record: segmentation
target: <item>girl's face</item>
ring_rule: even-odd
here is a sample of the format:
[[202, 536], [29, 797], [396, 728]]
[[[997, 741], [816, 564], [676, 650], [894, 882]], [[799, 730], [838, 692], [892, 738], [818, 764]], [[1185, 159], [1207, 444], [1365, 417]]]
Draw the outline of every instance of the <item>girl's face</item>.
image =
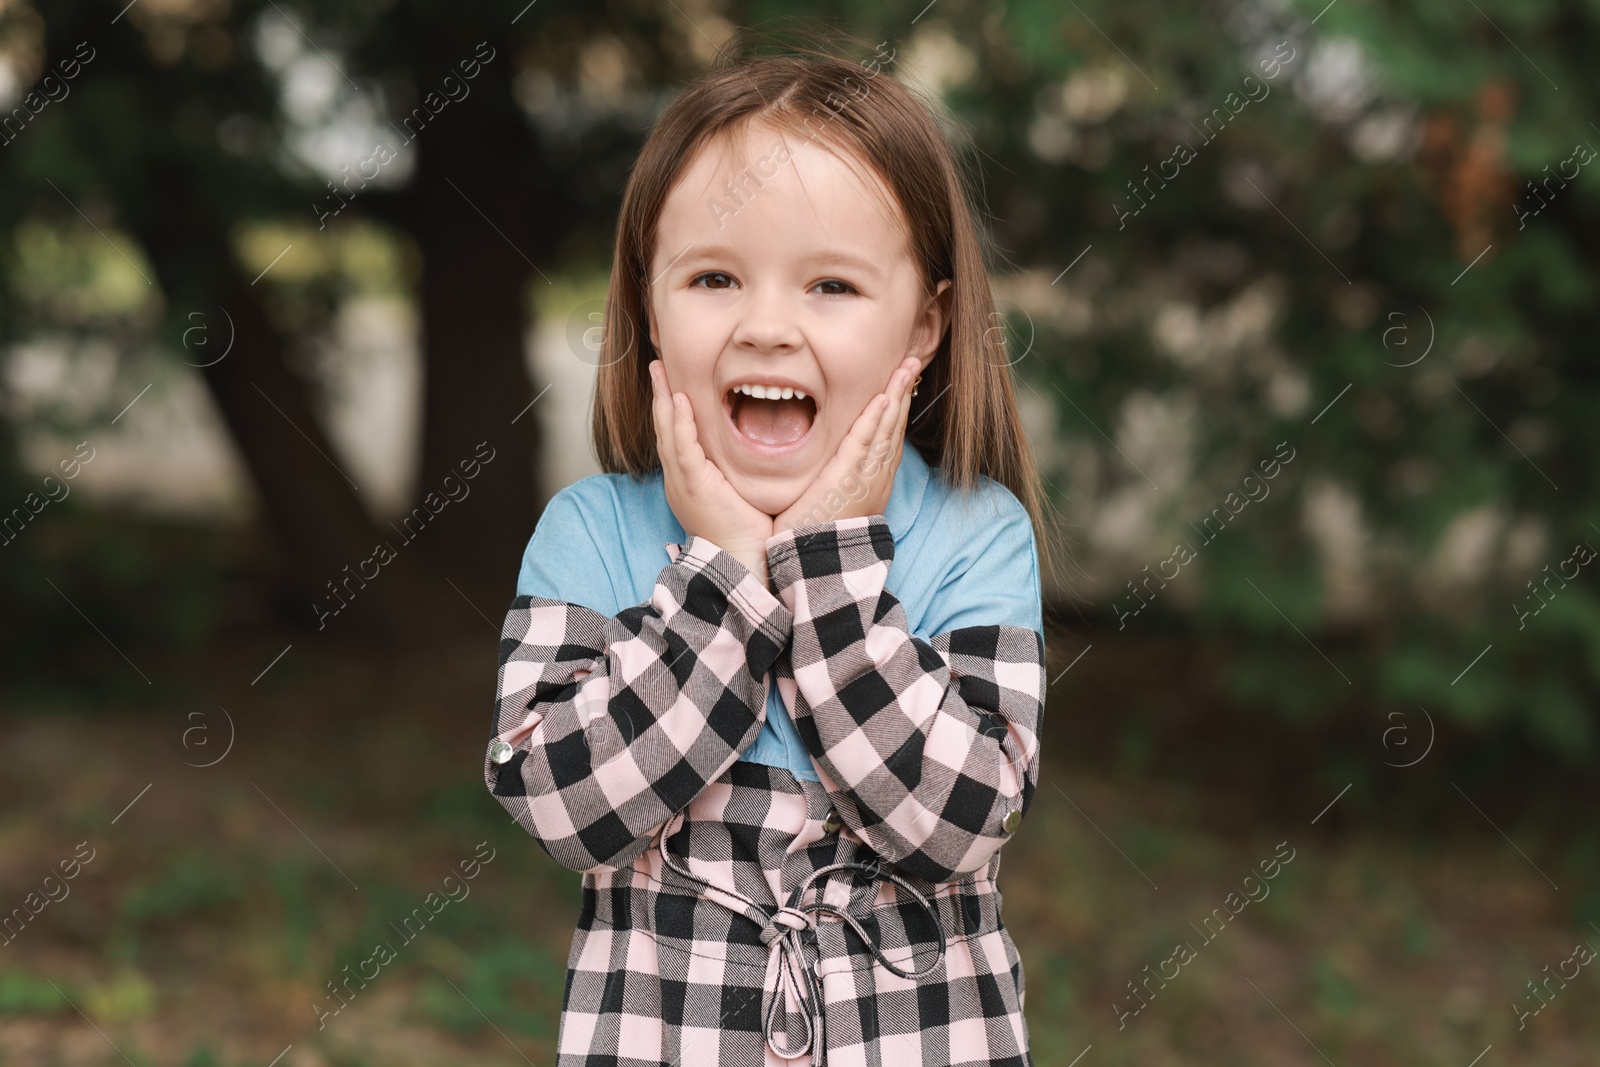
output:
[[784, 135], [770, 127], [752, 127], [739, 137], [729, 165], [716, 145], [708, 145], [689, 163], [663, 205], [650, 272], [648, 330], [672, 389], [688, 396], [703, 450], [738, 492], [764, 513], [778, 515], [811, 486], [871, 399], [886, 388], [892, 371], [910, 354], [926, 365], [938, 348], [948, 317], [941, 297], [951, 282], [942, 279], [934, 296], [925, 296], [902, 230], [884, 213], [901, 211], [885, 185], [863, 164], [870, 190], [859, 175], [820, 143]]

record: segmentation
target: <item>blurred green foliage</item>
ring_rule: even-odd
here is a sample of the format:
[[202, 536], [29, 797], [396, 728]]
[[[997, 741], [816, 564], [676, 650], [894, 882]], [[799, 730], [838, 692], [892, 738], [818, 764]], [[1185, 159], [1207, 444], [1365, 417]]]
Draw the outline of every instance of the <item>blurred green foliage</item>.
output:
[[[1530, 188], [1584, 143], [1600, 144], [1600, 73], [1592, 61], [1600, 10], [1528, 2], [1209, 3], [1183, 8], [1102, 0], [812, 6], [803, 18], [763, 0], [727, 7], [727, 20], [773, 32], [831, 22], [897, 50], [886, 70], [934, 87], [959, 123], [990, 226], [1023, 388], [1055, 411], [1058, 439], [1041, 446], [1059, 507], [1125, 504], [1146, 516], [1125, 557], [1155, 562], [1183, 540], [1199, 555], [1176, 579], [1193, 597], [1160, 596], [1128, 626], [1178, 625], [1234, 648], [1228, 668], [1238, 701], [1298, 719], [1421, 706], [1463, 731], [1513, 733], [1574, 764], [1593, 759], [1600, 670], [1600, 606], [1591, 572], [1555, 585], [1548, 607], [1519, 625], [1517, 607], [1577, 542], [1600, 543], [1594, 456], [1600, 453], [1600, 385], [1593, 360], [1600, 200], [1592, 167], [1534, 200]], [[180, 187], [237, 227], [218, 237], [253, 267], [293, 244], [266, 286], [277, 320], [302, 340], [316, 337], [340, 302], [359, 292], [412, 293], [421, 267], [410, 236], [376, 218], [317, 233], [304, 206], [322, 181], [282, 150], [297, 130], [280, 85], [254, 49], [279, 5], [247, 2], [184, 17], [133, 11], [66, 99], [28, 126], [0, 162], [0, 338], [111, 338], [127, 362], [176, 359], [171, 307], [142, 280], [148, 260], [101, 200], [84, 204], [95, 226], [57, 200], [47, 180], [110, 181], [152, 153], [193, 154]], [[85, 613], [137, 663], [144, 642], [195, 650], [219, 624], [218, 556], [96, 519], [66, 500], [0, 555], [4, 668], [10, 677], [75, 678], [135, 693], [142, 684], [71, 607], [117, 606]], [[713, 27], [671, 10], [609, 9], [587, 22], [574, 4], [552, 3], [505, 27], [550, 146], [544, 163], [570, 179], [547, 208], [613, 217], [626, 152], [641, 139], [648, 115], [704, 57]], [[438, 13], [441, 4], [415, 1], [294, 12], [309, 33], [361, 76], [410, 55], [385, 15]], [[0, 23], [30, 76], [101, 20], [94, 4], [10, 5]], [[1269, 494], [1203, 545], [1192, 531], [1280, 441], [1297, 450]], [[22, 435], [102, 422], [110, 412], [33, 411], [0, 442], [0, 508], [20, 500], [35, 482], [17, 458]], [[1328, 539], [1350, 538], [1338, 515], [1354, 516], [1369, 608], [1354, 615]], [[560, 266], [569, 279], [603, 270], [608, 235], [597, 225]], [[1147, 573], [1132, 564], [1088, 610], [1109, 620]], [[1157, 447], [1135, 439], [1152, 412], [1183, 429]], [[610, 96], [593, 88], [606, 54], [628, 57]], [[1153, 490], [1129, 456], [1185, 472]], [[193, 104], [172, 113], [139, 105], [140, 86]], [[1163, 166], [1181, 141], [1195, 153], [1173, 176]], [[229, 38], [229, 63], [206, 51], [212, 29]], [[1237, 107], [1247, 74], [1271, 92]], [[572, 153], [586, 135], [604, 148]]]
[[68, 1004], [56, 987], [43, 977], [38, 977], [19, 970], [8, 970], [0, 973], [0, 1013], [13, 1015], [58, 1013], [69, 1010]]
[[172, 857], [165, 871], [156, 878], [135, 882], [119, 898], [119, 921], [112, 934], [109, 951], [114, 958], [128, 962], [138, 959], [149, 935], [157, 932], [167, 934], [203, 921], [215, 914], [227, 915], [232, 909], [246, 901], [246, 884], [238, 868], [219, 865], [214, 858], [202, 852], [186, 852]]
[[553, 1040], [556, 1034], [566, 976], [565, 961], [545, 945], [508, 941], [475, 951], [466, 962], [466, 973], [452, 977], [456, 987], [438, 977], [425, 978], [419, 992], [418, 1008], [425, 1019], [459, 1034], [475, 1034], [490, 1029], [486, 1018], [523, 1034]]
[[[1600, 379], [1592, 359], [1600, 238], [1600, 182], [1588, 168], [1547, 185], [1549, 207], [1518, 222], [1535, 200], [1527, 182], [1549, 177], [1577, 144], [1600, 145], [1600, 73], [1591, 61], [1600, 12], [1570, 5], [1405, 3], [1209, 3], [1190, 7], [1014, 0], [1003, 5], [939, 6], [918, 38], [895, 5], [878, 16], [829, 5], [860, 36], [900, 46], [898, 72], [944, 84], [944, 98], [968, 134], [996, 238], [995, 267], [1032, 273], [1036, 286], [1015, 286], [1011, 323], [1022, 381], [1056, 408], [1062, 455], [1090, 456], [1049, 472], [1068, 508], [1086, 470], [1094, 472], [1093, 505], [1143, 499], [1157, 516], [1135, 555], [1154, 562], [1185, 541], [1200, 557], [1173, 581], [1200, 584], [1197, 607], [1182, 612], [1160, 593], [1151, 608], [1202, 635], [1230, 637], [1234, 693], [1242, 702], [1299, 718], [1420, 704], [1466, 731], [1511, 730], [1574, 765], [1593, 760], [1600, 670], [1600, 602], [1589, 570], [1552, 583], [1549, 609], [1522, 621], [1514, 609], [1577, 543], [1600, 544], [1594, 455], [1600, 454]], [[1323, 545], [1330, 488], [1358, 516], [1371, 609], [1351, 625]], [[1189, 478], [1148, 493], [1140, 464], [1163, 459], [1127, 434], [1132, 411], [1189, 412]], [[1297, 450], [1270, 492], [1205, 544], [1193, 530], [1281, 440]], [[1474, 520], [1488, 522], [1486, 550], [1444, 581]], [[1131, 587], [1149, 576], [1136, 565], [1107, 584], [1124, 607], [1138, 607]], [[1160, 166], [1182, 141], [1196, 153], [1176, 174]], [[1199, 128], [1220, 107], [1223, 128]]]

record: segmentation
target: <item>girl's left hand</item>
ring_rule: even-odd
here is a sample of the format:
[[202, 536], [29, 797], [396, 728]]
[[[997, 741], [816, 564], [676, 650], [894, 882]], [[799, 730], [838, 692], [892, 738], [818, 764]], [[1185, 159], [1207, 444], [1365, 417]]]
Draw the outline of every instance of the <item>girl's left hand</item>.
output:
[[920, 361], [909, 355], [892, 374], [885, 391], [874, 396], [841, 442], [838, 451], [798, 500], [774, 518], [774, 534], [808, 523], [882, 514], [886, 508], [901, 456], [910, 403], [910, 384], [922, 370]]

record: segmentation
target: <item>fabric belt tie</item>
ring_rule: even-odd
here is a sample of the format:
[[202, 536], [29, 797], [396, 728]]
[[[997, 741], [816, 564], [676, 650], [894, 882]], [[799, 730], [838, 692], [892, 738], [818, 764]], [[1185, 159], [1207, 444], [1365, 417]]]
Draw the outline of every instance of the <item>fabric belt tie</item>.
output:
[[[772, 915], [760, 933], [761, 942], [769, 948], [768, 983], [764, 991], [763, 1020], [764, 1038], [774, 1053], [783, 1059], [795, 1059], [809, 1052], [820, 1028], [820, 1020], [812, 1021], [816, 1006], [821, 1000], [812, 968], [806, 965], [802, 940], [804, 932], [815, 927], [812, 913], [790, 906], [782, 906]], [[791, 1018], [799, 1016], [803, 1029], [803, 1040], [798, 1048], [790, 1048]]]
[[[936, 910], [920, 892], [876, 861], [864, 863], [837, 863], [819, 868], [793, 890], [787, 903], [771, 913], [757, 903], [723, 887], [713, 887], [709, 882], [676, 863], [665, 845], [673, 822], [686, 821], [686, 813], [681, 813], [659, 833], [658, 848], [668, 868], [713, 892], [701, 896], [729, 908], [719, 897], [726, 895], [742, 901], [748, 909], [728, 909], [754, 922], [756, 914], [764, 917], [759, 939], [769, 950], [768, 978], [764, 986], [762, 1016], [765, 1041], [774, 1054], [784, 1059], [797, 1059], [814, 1049], [822, 1050], [823, 1002], [816, 972], [807, 965], [803, 947], [805, 933], [816, 928], [816, 915], [824, 912], [835, 916], [850, 926], [878, 961], [891, 973], [903, 979], [919, 979], [940, 966], [946, 953], [946, 936]], [[841, 870], [863, 871], [871, 878], [884, 878], [896, 885], [922, 908], [938, 933], [938, 950], [933, 962], [919, 971], [904, 970], [888, 959], [854, 915], [821, 899], [802, 905], [801, 898], [817, 879]], [[796, 1048], [789, 1047], [790, 1018], [797, 1017], [803, 1025], [803, 1042]], [[780, 1007], [783, 1011], [780, 1030], [775, 1028]], [[821, 1064], [821, 1057], [813, 1057], [814, 1063]]]
[[[825, 912], [838, 917], [852, 928], [873, 955], [890, 973], [911, 980], [925, 976], [941, 965], [946, 949], [945, 935], [937, 913], [929, 901], [899, 877], [875, 862], [833, 864], [816, 870], [792, 892], [788, 903], [770, 916], [760, 935], [778, 965], [774, 984], [764, 989], [764, 1029], [767, 1045], [779, 1058], [796, 1059], [822, 1044], [823, 1002], [814, 969], [806, 966], [801, 939], [805, 930], [814, 929], [816, 914]], [[819, 899], [809, 904], [799, 904], [804, 894], [818, 878], [840, 870], [860, 870], [872, 878], [882, 877], [896, 884], [914, 899], [928, 916], [939, 936], [938, 952], [931, 963], [919, 971], [905, 971], [889, 960], [856, 918], [844, 910]], [[790, 1015], [797, 1015], [804, 1024], [804, 1041], [797, 1049], [787, 1047]], [[786, 1044], [780, 1048], [774, 1023], [780, 1004], [784, 1010], [781, 1034]]]

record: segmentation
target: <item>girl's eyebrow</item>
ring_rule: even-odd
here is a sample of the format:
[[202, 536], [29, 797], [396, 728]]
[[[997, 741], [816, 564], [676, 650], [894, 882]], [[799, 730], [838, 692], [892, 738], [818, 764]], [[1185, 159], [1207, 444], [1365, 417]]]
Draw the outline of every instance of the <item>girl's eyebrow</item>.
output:
[[[843, 264], [876, 276], [882, 273], [877, 264], [870, 260], [843, 250], [821, 249], [801, 257], [800, 261], [803, 265], [823, 262]], [[738, 253], [733, 249], [723, 245], [696, 245], [689, 250], [676, 262], [680, 264], [715, 258], [738, 258]]]

